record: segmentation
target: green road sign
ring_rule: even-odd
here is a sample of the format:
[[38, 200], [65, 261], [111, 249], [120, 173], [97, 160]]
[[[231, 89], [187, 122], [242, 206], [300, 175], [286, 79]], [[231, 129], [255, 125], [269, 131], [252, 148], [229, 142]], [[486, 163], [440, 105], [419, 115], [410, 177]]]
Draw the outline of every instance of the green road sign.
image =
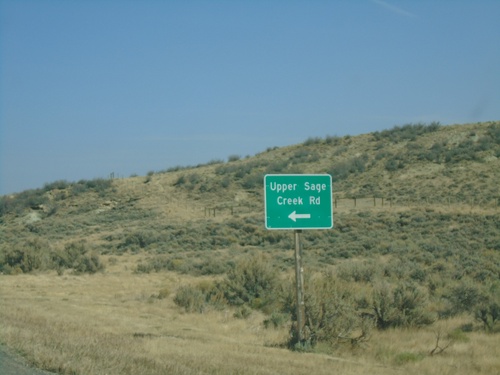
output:
[[265, 192], [265, 225], [267, 229], [328, 229], [333, 227], [331, 176], [326, 174], [269, 174], [264, 177]]

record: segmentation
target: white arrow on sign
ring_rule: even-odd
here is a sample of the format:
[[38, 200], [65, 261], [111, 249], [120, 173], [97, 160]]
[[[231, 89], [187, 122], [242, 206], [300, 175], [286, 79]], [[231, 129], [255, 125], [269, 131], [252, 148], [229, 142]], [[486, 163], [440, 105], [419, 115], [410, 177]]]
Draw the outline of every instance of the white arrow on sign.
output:
[[296, 211], [293, 211], [288, 217], [295, 222], [296, 222], [296, 219], [310, 219], [311, 215], [309, 214], [297, 214]]

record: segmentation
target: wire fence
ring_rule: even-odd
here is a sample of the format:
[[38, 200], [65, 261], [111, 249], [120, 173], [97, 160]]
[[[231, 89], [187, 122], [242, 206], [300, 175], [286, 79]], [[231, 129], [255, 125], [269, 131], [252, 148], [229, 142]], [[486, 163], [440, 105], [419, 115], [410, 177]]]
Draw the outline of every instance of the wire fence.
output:
[[470, 197], [453, 197], [402, 197], [382, 198], [378, 197], [348, 198], [333, 198], [333, 203], [334, 207], [357, 208], [382, 207], [412, 207], [445, 206], [452, 206], [486, 208], [496, 208], [500, 207], [500, 198], [480, 198], [472, 196]]
[[[351, 198], [334, 196], [332, 200], [333, 209], [365, 209], [386, 208], [445, 207], [465, 209], [481, 209], [500, 210], [500, 198], [482, 198], [473, 196], [469, 197], [395, 197], [388, 198], [378, 197], [355, 197]], [[201, 216], [208, 217], [213, 217], [242, 214], [247, 214], [263, 212], [265, 206], [263, 204], [241, 204], [233, 205], [223, 204], [203, 207], [201, 211]]]

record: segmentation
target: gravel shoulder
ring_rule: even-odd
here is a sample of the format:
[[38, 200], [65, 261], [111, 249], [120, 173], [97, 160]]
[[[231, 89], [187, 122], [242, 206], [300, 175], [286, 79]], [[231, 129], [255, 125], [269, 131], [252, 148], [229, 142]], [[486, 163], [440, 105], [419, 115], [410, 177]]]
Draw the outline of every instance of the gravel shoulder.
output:
[[30, 367], [26, 360], [22, 357], [14, 352], [14, 351], [3, 345], [0, 345], [0, 374], [5, 375], [46, 375], [55, 374], [48, 372], [44, 371]]

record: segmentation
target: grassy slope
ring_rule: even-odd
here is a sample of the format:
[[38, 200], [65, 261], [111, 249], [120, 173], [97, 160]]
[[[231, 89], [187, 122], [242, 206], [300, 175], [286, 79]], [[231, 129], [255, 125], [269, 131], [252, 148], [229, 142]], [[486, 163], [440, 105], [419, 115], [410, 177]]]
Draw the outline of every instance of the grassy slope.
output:
[[[91, 374], [236, 374], [332, 374], [398, 374], [402, 371], [408, 374], [496, 374], [500, 365], [498, 336], [478, 332], [462, 333], [456, 329], [468, 321], [463, 318], [441, 321], [430, 327], [418, 329], [374, 331], [370, 341], [357, 348], [342, 347], [333, 352], [319, 347], [316, 353], [296, 353], [280, 347], [288, 335], [287, 328], [263, 329], [262, 314], [255, 312], [245, 320], [234, 318], [232, 309], [187, 315], [174, 305], [171, 298], [159, 299], [155, 297], [161, 288], [170, 288], [173, 292], [179, 284], [196, 283], [198, 279], [167, 273], [144, 275], [131, 274], [126, 268], [127, 262], [135, 262], [134, 256], [126, 255], [117, 264], [109, 266], [106, 274], [57, 276], [53, 274], [2, 277], [0, 292], [4, 303], [0, 304], [1, 340], [17, 350], [33, 363], [48, 370], [64, 373]], [[442, 354], [429, 357], [429, 353], [435, 346], [437, 333], [443, 334], [439, 345], [445, 346], [452, 341], [446, 335], [454, 331], [456, 337], [451, 346]]]
[[[39, 241], [38, 247], [63, 251], [68, 243], [84, 240], [88, 249], [103, 254], [145, 251], [151, 254], [176, 254], [181, 257], [204, 257], [207, 250], [236, 250], [241, 247], [258, 247], [265, 250], [291, 248], [289, 232], [268, 232], [263, 227], [263, 199], [262, 176], [266, 173], [332, 173], [334, 196], [339, 201], [334, 215], [335, 227], [333, 231], [313, 231], [306, 235], [305, 248], [313, 247], [318, 256], [310, 259], [314, 264], [335, 263], [335, 259], [391, 253], [403, 253], [408, 249], [433, 247], [438, 260], [444, 257], [438, 250], [455, 252], [456, 243], [465, 251], [485, 253], [498, 249], [498, 187], [500, 183], [500, 162], [496, 155], [500, 153], [500, 137], [485, 150], [472, 151], [491, 130], [492, 126], [500, 127], [499, 122], [445, 127], [415, 136], [403, 129], [352, 137], [317, 139], [308, 140], [303, 144], [269, 150], [250, 158], [140, 177], [113, 180], [110, 188], [88, 190], [80, 194], [67, 184], [61, 189], [39, 189], [38, 194], [45, 198], [44, 210], [20, 209], [2, 216], [0, 248], [22, 247], [28, 242]], [[465, 142], [473, 142], [466, 150], [458, 147]], [[356, 208], [353, 200], [339, 198], [357, 197]]]

